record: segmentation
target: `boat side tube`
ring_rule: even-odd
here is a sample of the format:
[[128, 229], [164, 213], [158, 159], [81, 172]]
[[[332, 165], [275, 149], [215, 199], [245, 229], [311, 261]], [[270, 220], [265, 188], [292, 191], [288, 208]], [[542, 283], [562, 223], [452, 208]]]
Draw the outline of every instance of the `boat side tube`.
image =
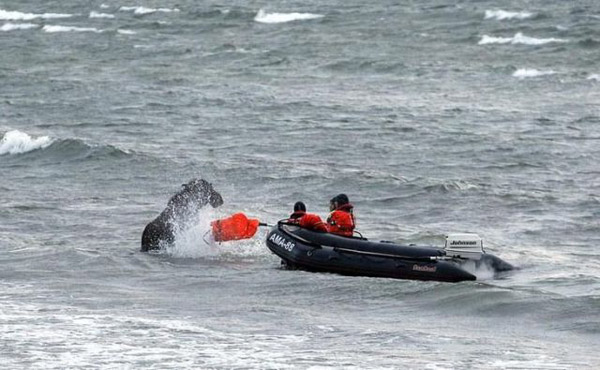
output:
[[345, 275], [383, 277], [403, 279], [444, 281], [449, 282], [456, 282], [468, 280], [476, 280], [475, 276], [464, 270], [454, 263], [436, 259], [443, 256], [443, 252], [438, 249], [426, 247], [404, 247], [389, 243], [378, 243], [356, 238], [347, 238], [330, 234], [318, 233], [292, 226], [281, 225], [272, 229], [267, 237], [267, 246], [271, 251], [282, 259], [287, 266], [310, 271], [339, 273]]

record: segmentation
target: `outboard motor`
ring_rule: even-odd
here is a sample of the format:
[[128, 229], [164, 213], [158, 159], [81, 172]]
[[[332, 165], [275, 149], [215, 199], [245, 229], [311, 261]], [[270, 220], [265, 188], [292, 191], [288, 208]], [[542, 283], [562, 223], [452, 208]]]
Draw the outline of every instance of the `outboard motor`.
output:
[[485, 251], [483, 249], [483, 242], [480, 236], [476, 234], [461, 233], [463, 234], [454, 233], [447, 235], [444, 249], [448, 257], [476, 260], [480, 260]]

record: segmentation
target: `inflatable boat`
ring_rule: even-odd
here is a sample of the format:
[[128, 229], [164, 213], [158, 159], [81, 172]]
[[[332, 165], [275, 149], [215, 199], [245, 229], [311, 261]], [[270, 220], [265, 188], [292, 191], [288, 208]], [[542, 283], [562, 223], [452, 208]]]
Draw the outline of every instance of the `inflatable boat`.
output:
[[311, 231], [280, 221], [268, 234], [266, 242], [268, 248], [276, 255], [282, 259], [282, 263], [288, 268], [319, 272], [328, 272], [346, 275], [380, 277], [419, 280], [429, 280], [449, 282], [476, 280], [476, 276], [472, 272], [480, 268], [493, 271], [495, 275], [502, 272], [512, 270], [513, 266], [497, 257], [484, 251], [482, 239], [476, 234], [451, 234], [447, 236], [444, 247], [429, 247], [397, 244], [385, 241], [374, 242], [364, 238], [339, 236], [334, 234]]

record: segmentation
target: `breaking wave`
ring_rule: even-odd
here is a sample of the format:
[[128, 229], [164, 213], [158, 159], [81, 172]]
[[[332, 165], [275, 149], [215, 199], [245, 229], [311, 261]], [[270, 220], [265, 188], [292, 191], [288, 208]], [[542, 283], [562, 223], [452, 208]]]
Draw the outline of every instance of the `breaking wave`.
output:
[[24, 13], [16, 11], [8, 11], [0, 9], [0, 20], [22, 20], [45, 19], [68, 18], [73, 16], [72, 14], [50, 13], [37, 14], [33, 13]]
[[0, 155], [27, 155], [28, 159], [37, 158], [51, 161], [81, 160], [89, 158], [108, 157], [121, 157], [130, 156], [129, 152], [110, 145], [102, 144], [89, 144], [79, 139], [57, 139], [46, 136], [32, 137], [28, 134], [17, 130], [13, 130], [5, 133], [0, 143]]
[[169, 13], [173, 12], [177, 12], [181, 11], [177, 8], [149, 8], [141, 6], [123, 6], [118, 9], [121, 11], [133, 11], [134, 14], [139, 15], [143, 15], [150, 14], [158, 12]]
[[53, 141], [48, 136], [44, 136], [33, 138], [26, 133], [17, 130], [13, 130], [5, 133], [0, 143], [0, 155], [12, 154], [20, 154], [48, 147]]
[[35, 28], [39, 27], [38, 25], [30, 23], [12, 23], [8, 22], [10, 23], [5, 23], [1, 28], [0, 26], [0, 31], [6, 32], [16, 30], [23, 30]]
[[301, 20], [309, 20], [316, 19], [324, 17], [324, 15], [308, 13], [267, 13], [261, 8], [256, 15], [254, 19], [257, 22], [270, 24], [291, 22]]
[[522, 68], [524, 69], [519, 69], [512, 74], [513, 77], [522, 78], [537, 77], [547, 75], [551, 75], [556, 73], [555, 71], [549, 70], [545, 71], [541, 71], [536, 69], [532, 69]]
[[89, 32], [100, 33], [104, 31], [91, 27], [76, 27], [72, 26], [50, 25], [45, 25], [42, 29], [43, 31], [48, 33], [67, 32]]
[[563, 43], [568, 42], [568, 40], [555, 38], [537, 38], [526, 36], [520, 32], [511, 37], [498, 37], [483, 35], [481, 39], [478, 43], [479, 45], [496, 44], [513, 44], [536, 45], [541, 45], [551, 43]]
[[533, 17], [534, 13], [524, 11], [520, 12], [513, 12], [501, 10], [486, 10], [484, 19], [488, 19], [505, 20], [517, 19], [521, 20]]

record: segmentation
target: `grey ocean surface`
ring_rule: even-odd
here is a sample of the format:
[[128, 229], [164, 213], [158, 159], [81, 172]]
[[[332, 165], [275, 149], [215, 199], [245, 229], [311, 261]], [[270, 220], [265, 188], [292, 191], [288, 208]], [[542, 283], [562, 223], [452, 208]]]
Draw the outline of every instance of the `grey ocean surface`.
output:
[[[595, 369], [600, 367], [600, 6], [597, 1], [333, 1], [192, 1], [188, 0], [22, 1], [0, 1], [0, 361], [5, 368], [258, 368]], [[264, 244], [265, 229], [254, 240], [208, 246], [201, 238], [210, 220], [239, 210], [270, 223], [288, 215], [295, 200], [304, 200], [310, 210], [326, 217], [328, 199], [342, 191], [354, 202], [359, 231], [370, 238], [440, 246], [447, 232], [475, 232], [483, 237], [486, 249], [521, 268], [499, 280], [478, 271], [479, 281], [454, 284], [354, 277], [283, 270]], [[195, 177], [207, 178], [224, 195], [224, 207], [200, 211], [197, 226], [180, 234], [174, 247], [159, 255], [138, 252], [143, 226], [158, 214], [181, 184]]]

